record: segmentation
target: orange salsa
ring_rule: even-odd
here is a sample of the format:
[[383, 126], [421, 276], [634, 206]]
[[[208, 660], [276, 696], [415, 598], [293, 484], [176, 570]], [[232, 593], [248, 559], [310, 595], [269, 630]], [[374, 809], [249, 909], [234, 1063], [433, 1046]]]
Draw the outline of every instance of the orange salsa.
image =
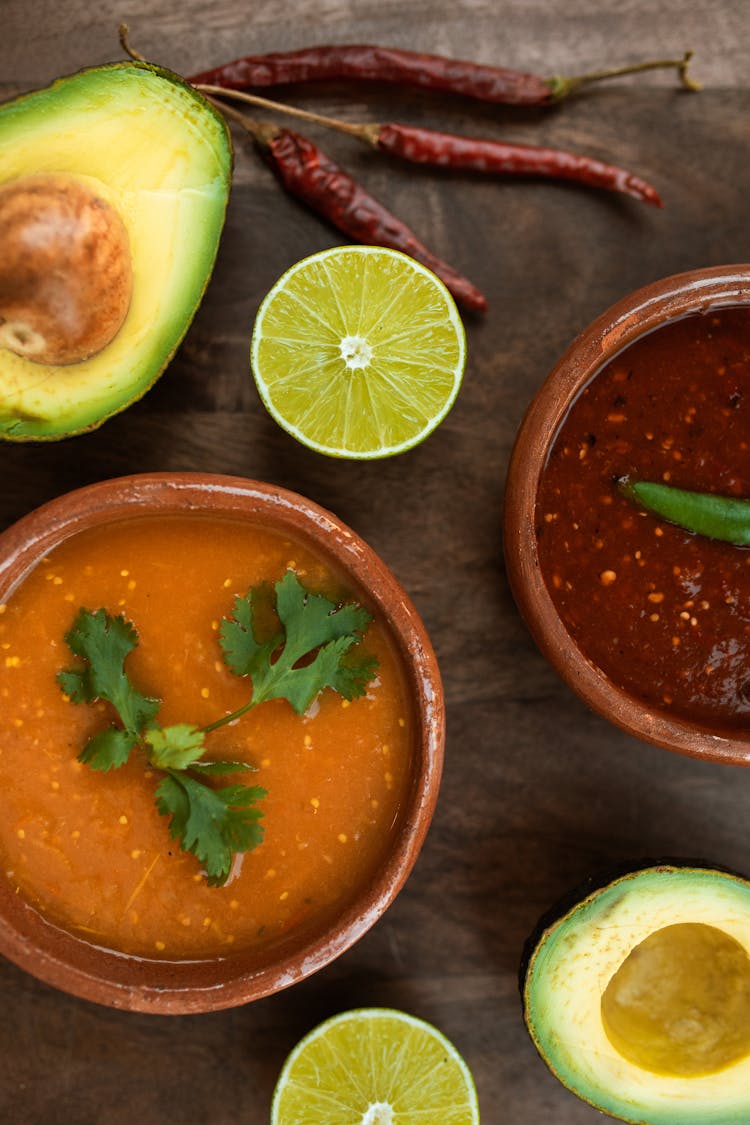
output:
[[248, 702], [252, 685], [226, 668], [217, 638], [221, 619], [231, 615], [234, 597], [263, 582], [276, 582], [290, 568], [304, 585], [337, 600], [364, 600], [302, 542], [237, 519], [188, 514], [140, 517], [87, 530], [68, 539], [38, 565], [0, 608], [0, 856], [5, 879], [51, 921], [97, 945], [140, 956], [173, 959], [210, 957], [240, 949], [269, 947], [297, 928], [318, 932], [376, 872], [397, 828], [410, 781], [414, 720], [401, 661], [386, 627], [375, 618], [361, 646], [380, 663], [364, 697], [349, 702], [326, 689], [302, 716], [285, 700], [270, 700], [206, 737], [210, 758], [250, 762], [258, 772], [242, 774], [242, 783], [264, 786], [262, 845], [236, 857], [228, 881], [222, 888], [209, 886], [196, 858], [181, 850], [155, 806], [153, 794], [161, 776], [136, 749], [125, 766], [102, 774], [76, 760], [89, 738], [116, 719], [110, 704], [75, 705], [55, 683], [59, 669], [77, 664], [63, 639], [80, 607], [126, 616], [138, 631], [139, 645], [126, 659], [126, 672], [139, 691], [162, 700], [158, 722], [206, 725]]

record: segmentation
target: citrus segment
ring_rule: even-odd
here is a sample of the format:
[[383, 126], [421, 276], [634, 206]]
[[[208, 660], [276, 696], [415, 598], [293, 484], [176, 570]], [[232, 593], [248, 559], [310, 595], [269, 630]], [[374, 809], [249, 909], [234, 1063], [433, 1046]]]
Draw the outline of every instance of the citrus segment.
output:
[[282, 1069], [273, 1097], [271, 1125], [477, 1125], [480, 1119], [474, 1082], [468, 1067], [448, 1038], [428, 1023], [396, 1010], [371, 1008], [340, 1013], [312, 1030], [293, 1050]]
[[415, 446], [433, 431], [453, 405], [461, 383], [465, 360], [465, 333], [454, 302], [441, 280], [405, 254], [379, 247], [347, 246], [326, 250], [301, 261], [284, 274], [264, 299], [256, 318], [251, 351], [253, 373], [263, 403], [276, 421], [299, 441], [326, 455], [363, 459], [389, 456]]

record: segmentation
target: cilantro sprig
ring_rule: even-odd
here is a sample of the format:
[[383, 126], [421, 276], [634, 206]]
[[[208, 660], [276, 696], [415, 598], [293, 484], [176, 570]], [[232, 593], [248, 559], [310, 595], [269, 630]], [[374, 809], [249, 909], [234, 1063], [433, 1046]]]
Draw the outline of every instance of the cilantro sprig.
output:
[[342, 659], [360, 639], [371, 619], [369, 613], [355, 602], [337, 607], [322, 595], [308, 592], [289, 570], [275, 586], [276, 610], [281, 629], [263, 641], [257, 639], [255, 622], [259, 603], [268, 595], [265, 587], [251, 589], [245, 597], [235, 599], [233, 617], [221, 622], [220, 641], [225, 661], [233, 673], [253, 679], [253, 696], [247, 707], [212, 724], [211, 729], [229, 721], [250, 707], [275, 698], [287, 698], [297, 714], [304, 714], [312, 701], [324, 688], [330, 687], [349, 701], [363, 694], [377, 667], [376, 659], [364, 659], [355, 664], [347, 664]]
[[122, 728], [111, 726], [94, 736], [79, 756], [80, 760], [96, 769], [108, 770], [125, 764], [133, 747], [140, 741], [142, 731], [152, 722], [159, 710], [159, 701], [142, 696], [130, 682], [124, 670], [125, 657], [137, 646], [138, 640], [134, 627], [121, 616], [111, 617], [102, 609], [92, 612], [81, 608], [65, 639], [71, 651], [85, 662], [82, 669], [64, 670], [58, 674], [58, 682], [65, 693], [77, 704], [103, 700], [111, 703], [120, 717]]
[[216, 778], [256, 768], [245, 762], [206, 760], [207, 738], [213, 730], [236, 720], [252, 708], [272, 699], [285, 698], [300, 716], [323, 690], [330, 688], [349, 700], [363, 695], [378, 666], [375, 658], [351, 656], [371, 621], [370, 613], [354, 602], [340, 605], [306, 589], [289, 570], [271, 591], [265, 586], [251, 588], [244, 597], [235, 598], [232, 615], [221, 623], [219, 642], [225, 663], [233, 674], [250, 679], [252, 692], [247, 704], [203, 727], [185, 722], [162, 727], [157, 721], [161, 700], [143, 695], [132, 683], [125, 668], [126, 657], [139, 645], [135, 626], [122, 616], [112, 616], [104, 610], [80, 609], [64, 640], [81, 665], [58, 672], [57, 683], [74, 704], [110, 703], [118, 720], [96, 733], [77, 756], [82, 763], [103, 772], [122, 767], [138, 749], [149, 767], [163, 773], [155, 791], [157, 812], [169, 818], [169, 835], [201, 862], [210, 885], [223, 885], [228, 877], [234, 854], [255, 849], [263, 840], [262, 812], [257, 805], [268, 793], [264, 788], [235, 783], [216, 785]]

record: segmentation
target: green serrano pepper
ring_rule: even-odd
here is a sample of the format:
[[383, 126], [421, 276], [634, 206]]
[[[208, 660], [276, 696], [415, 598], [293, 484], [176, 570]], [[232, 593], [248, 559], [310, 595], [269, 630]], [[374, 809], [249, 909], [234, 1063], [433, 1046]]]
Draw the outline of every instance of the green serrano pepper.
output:
[[635, 481], [624, 478], [617, 483], [621, 493], [650, 512], [688, 531], [741, 546], [750, 546], [750, 500], [739, 499], [713, 494], [688, 491], [655, 482]]

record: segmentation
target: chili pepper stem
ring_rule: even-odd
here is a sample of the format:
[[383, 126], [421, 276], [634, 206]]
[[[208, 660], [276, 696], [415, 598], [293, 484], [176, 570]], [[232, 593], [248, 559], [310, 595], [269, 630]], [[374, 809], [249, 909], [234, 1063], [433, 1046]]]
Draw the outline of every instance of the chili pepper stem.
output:
[[203, 96], [225, 116], [241, 125], [260, 146], [267, 147], [275, 137], [279, 136], [280, 128], [272, 123], [259, 121], [239, 111], [233, 107], [225, 105], [210, 95]]
[[[217, 98], [232, 99], [262, 108], [269, 109], [316, 123], [356, 137], [376, 146], [379, 125], [353, 124], [274, 101], [273, 100], [224, 87], [207, 84], [195, 83], [194, 87], [229, 117], [241, 123], [253, 137], [262, 143], [267, 143], [277, 132], [273, 126], [266, 126], [218, 102]], [[129, 26], [123, 22], [118, 29], [118, 36], [121, 47], [128, 56], [137, 61], [146, 62], [146, 58], [131, 45], [129, 39]]]
[[702, 88], [701, 84], [691, 78], [687, 73], [689, 63], [693, 56], [693, 51], [687, 51], [681, 59], [665, 59], [651, 60], [631, 65], [597, 71], [578, 76], [554, 76], [546, 80], [552, 92], [552, 101], [562, 100], [585, 85], [615, 77], [633, 74], [652, 69], [676, 69], [684, 88], [691, 91], [698, 91]]
[[349, 135], [376, 146], [380, 124], [350, 123], [341, 120], [302, 109], [259, 96], [224, 87], [198, 83], [193, 87], [200, 92], [213, 98], [228, 98], [261, 108], [268, 109], [305, 120]]
[[129, 26], [125, 23], [121, 23], [118, 28], [118, 36], [121, 47], [126, 54], [135, 61], [147, 62], [147, 59], [139, 52], [130, 45], [129, 38]]

